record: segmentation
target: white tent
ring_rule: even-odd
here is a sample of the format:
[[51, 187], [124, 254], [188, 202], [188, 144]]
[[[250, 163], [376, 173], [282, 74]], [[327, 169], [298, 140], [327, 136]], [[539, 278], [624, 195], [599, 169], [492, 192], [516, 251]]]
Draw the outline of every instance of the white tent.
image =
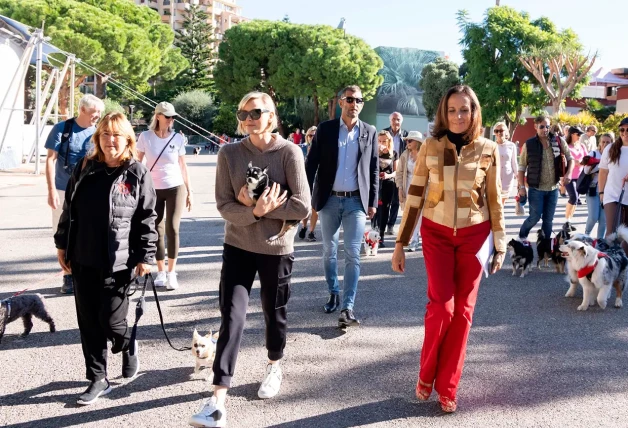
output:
[[602, 67], [593, 74], [589, 84], [595, 86], [628, 86], [628, 79], [624, 79], [619, 77], [615, 75], [610, 71]]

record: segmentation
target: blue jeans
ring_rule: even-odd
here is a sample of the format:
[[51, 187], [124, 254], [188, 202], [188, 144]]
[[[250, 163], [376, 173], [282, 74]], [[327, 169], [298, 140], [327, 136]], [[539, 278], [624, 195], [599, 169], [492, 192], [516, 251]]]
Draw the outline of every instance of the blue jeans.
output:
[[600, 202], [599, 193], [594, 196], [589, 196], [587, 193], [586, 199], [587, 203], [588, 215], [587, 221], [585, 229], [585, 232], [588, 236], [597, 222], [598, 225], [597, 234], [597, 239], [603, 239], [605, 235], [606, 231], [606, 220], [605, 213], [603, 207], [601, 207]]
[[527, 238], [531, 229], [542, 219], [542, 229], [547, 240], [551, 237], [553, 224], [553, 219], [555, 212], [558, 199], [558, 190], [547, 191], [543, 191], [533, 188], [529, 188], [528, 192], [529, 216], [521, 226], [519, 234], [520, 238]]
[[337, 257], [340, 226], [342, 225], [344, 233], [343, 237], [345, 258], [343, 309], [353, 309], [356, 295], [360, 271], [360, 252], [365, 226], [366, 214], [363, 207], [360, 196], [348, 198], [331, 195], [325, 205], [319, 212], [319, 217], [322, 229], [324, 273], [330, 294], [340, 294], [340, 290], [338, 278]]

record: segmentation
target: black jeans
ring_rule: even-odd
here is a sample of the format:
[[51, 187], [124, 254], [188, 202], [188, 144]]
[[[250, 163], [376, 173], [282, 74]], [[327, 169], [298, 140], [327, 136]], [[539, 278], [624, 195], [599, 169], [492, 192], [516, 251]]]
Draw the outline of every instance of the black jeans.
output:
[[259, 274], [261, 302], [266, 326], [266, 345], [269, 359], [275, 361], [282, 358], [286, 343], [287, 321], [287, 305], [290, 295], [290, 282], [294, 258], [293, 254], [283, 255], [266, 255], [254, 253], [224, 244], [223, 259], [219, 289], [219, 302], [221, 313], [221, 323], [213, 368], [214, 376], [212, 384], [229, 387], [234, 373], [245, 322], [250, 293], [256, 273]]
[[390, 228], [393, 228], [396, 222], [398, 216], [399, 206], [400, 206], [399, 201], [399, 195], [397, 186], [395, 184], [395, 187], [392, 200], [390, 209], [390, 213], [387, 224]]
[[107, 376], [107, 338], [113, 343], [112, 350], [114, 354], [128, 349], [132, 329], [127, 324], [127, 317], [129, 301], [127, 295], [132, 270], [128, 269], [113, 274], [113, 281], [109, 284], [104, 283], [111, 276], [105, 269], [93, 268], [72, 261], [71, 265], [74, 285], [74, 291], [78, 322], [86, 368], [86, 377], [91, 381], [101, 380]]
[[[397, 192], [397, 188], [393, 180], [383, 180], [381, 188], [381, 195], [382, 205], [378, 208], [379, 214], [379, 223], [380, 233], [382, 241], [384, 240], [384, 236], [387, 224], [390, 224], [389, 218], [392, 213], [392, 204], [394, 196]], [[392, 223], [396, 222], [396, 213], [395, 217]]]

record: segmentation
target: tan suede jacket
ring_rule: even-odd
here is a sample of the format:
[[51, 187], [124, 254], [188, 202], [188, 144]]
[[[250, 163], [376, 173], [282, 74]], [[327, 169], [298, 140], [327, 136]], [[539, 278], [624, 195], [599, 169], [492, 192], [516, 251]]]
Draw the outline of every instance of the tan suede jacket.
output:
[[445, 136], [439, 139], [429, 137], [419, 150], [414, 173], [409, 189], [397, 242], [408, 245], [421, 212], [425, 218], [452, 229], [452, 234], [456, 234], [458, 229], [490, 221], [494, 237], [495, 251], [506, 252], [505, 222], [501, 197], [500, 160], [497, 144], [490, 140], [481, 137], [461, 149], [460, 157], [457, 154], [455, 145]]

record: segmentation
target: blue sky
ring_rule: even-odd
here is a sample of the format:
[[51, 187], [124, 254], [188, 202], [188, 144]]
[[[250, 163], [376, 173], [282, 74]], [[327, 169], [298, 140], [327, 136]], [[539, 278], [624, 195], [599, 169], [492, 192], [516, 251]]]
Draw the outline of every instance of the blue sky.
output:
[[[287, 14], [294, 23], [338, 25], [341, 17], [345, 17], [347, 32], [362, 38], [374, 47], [383, 46], [408, 47], [442, 51], [459, 64], [463, 61], [458, 42], [460, 36], [456, 21], [456, 11], [467, 8], [473, 21], [481, 21], [487, 8], [495, 5], [495, 0], [442, 0], [438, 1], [412, 0], [327, 0], [306, 1], [300, 0], [236, 0], [243, 8], [243, 16], [254, 19], [281, 19]], [[501, 0], [501, 4], [528, 12], [533, 19], [542, 16], [547, 16], [560, 28], [573, 28], [586, 48], [600, 53], [592, 72], [602, 66], [609, 68], [628, 67], [627, 31], [628, 23], [625, 9], [617, 7], [618, 2], [607, 0], [586, 1], [580, 0], [563, 1], [553, 0]]]

